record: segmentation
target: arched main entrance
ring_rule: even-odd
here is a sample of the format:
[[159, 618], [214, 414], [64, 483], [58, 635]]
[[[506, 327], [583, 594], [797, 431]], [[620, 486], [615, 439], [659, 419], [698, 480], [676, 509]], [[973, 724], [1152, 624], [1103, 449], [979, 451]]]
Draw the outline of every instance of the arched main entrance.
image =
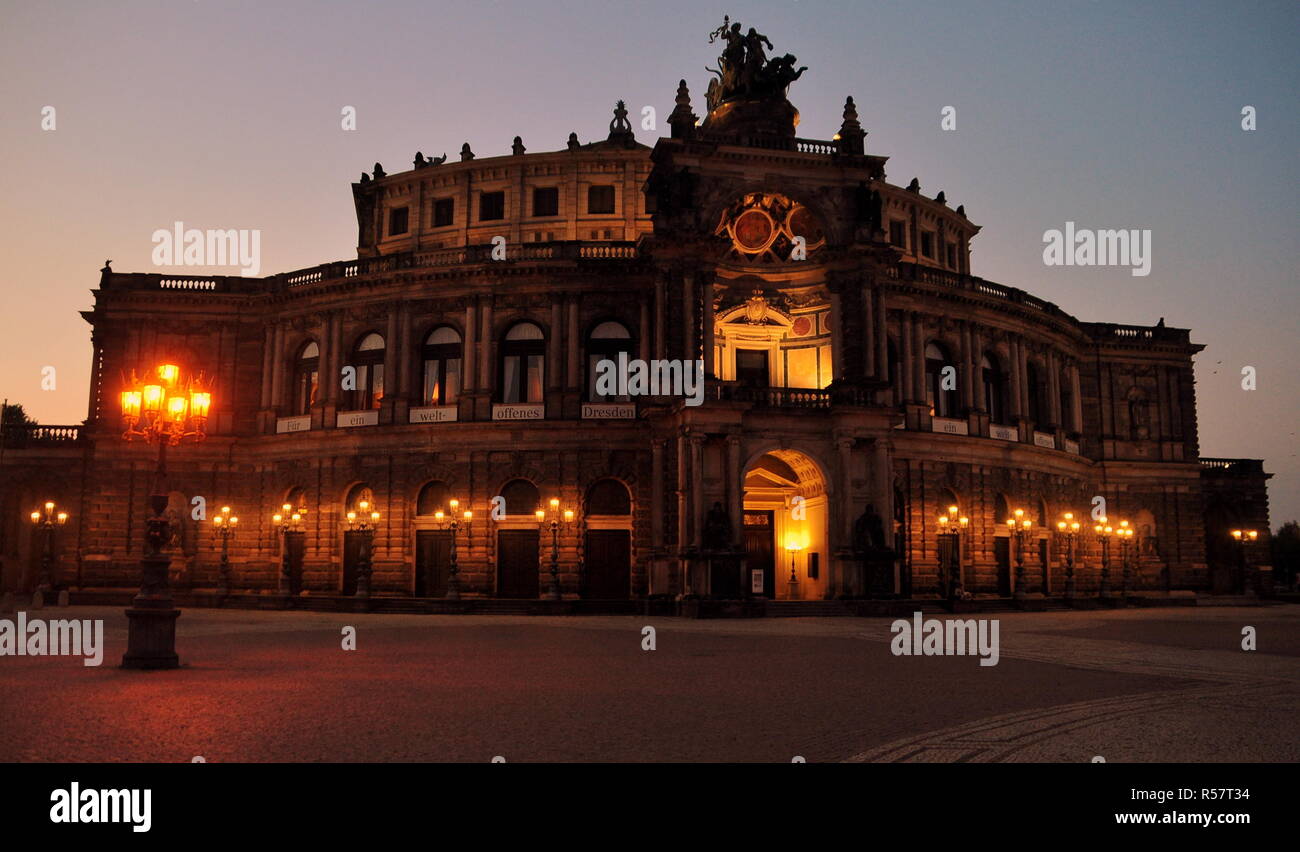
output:
[[592, 484], [586, 495], [584, 510], [585, 523], [583, 597], [600, 600], [626, 599], [630, 596], [631, 576], [631, 542], [632, 514], [630, 494], [622, 482], [612, 479], [602, 479]]
[[820, 466], [809, 456], [798, 451], [781, 449], [767, 452], [752, 461], [745, 471], [742, 521], [746, 571], [744, 592], [774, 599], [813, 600], [826, 598], [829, 590], [828, 508], [825, 477]]

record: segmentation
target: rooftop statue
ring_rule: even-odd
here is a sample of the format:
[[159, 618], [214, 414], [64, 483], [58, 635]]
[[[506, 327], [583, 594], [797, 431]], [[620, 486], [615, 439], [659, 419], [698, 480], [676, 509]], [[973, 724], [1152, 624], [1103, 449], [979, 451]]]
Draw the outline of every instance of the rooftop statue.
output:
[[742, 34], [741, 24], [724, 16], [724, 24], [710, 33], [709, 43], [721, 39], [725, 44], [716, 69], [706, 68], [718, 77], [711, 81], [705, 96], [710, 112], [726, 101], [738, 99], [784, 99], [790, 84], [801, 76], [806, 67], [795, 68], [796, 57], [790, 54], [768, 60], [766, 51], [774, 49], [770, 39], [753, 28]]

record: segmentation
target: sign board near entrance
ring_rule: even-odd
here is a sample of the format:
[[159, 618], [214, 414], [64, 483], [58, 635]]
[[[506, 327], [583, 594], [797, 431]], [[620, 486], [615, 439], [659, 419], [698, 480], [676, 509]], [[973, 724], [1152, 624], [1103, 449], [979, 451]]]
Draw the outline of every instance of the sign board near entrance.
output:
[[761, 595], [764, 591], [764, 571], [760, 569], [751, 570], [751, 593]]

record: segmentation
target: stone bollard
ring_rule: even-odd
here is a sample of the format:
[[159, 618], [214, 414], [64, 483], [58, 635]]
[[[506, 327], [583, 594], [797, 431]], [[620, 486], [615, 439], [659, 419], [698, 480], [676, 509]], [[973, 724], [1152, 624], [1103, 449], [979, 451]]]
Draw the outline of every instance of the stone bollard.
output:
[[59, 590], [57, 601], [57, 607], [68, 607], [70, 604], [70, 599], [69, 590]]
[[34, 610], [41, 610], [44, 606], [44, 593], [39, 590], [33, 594], [31, 608]]

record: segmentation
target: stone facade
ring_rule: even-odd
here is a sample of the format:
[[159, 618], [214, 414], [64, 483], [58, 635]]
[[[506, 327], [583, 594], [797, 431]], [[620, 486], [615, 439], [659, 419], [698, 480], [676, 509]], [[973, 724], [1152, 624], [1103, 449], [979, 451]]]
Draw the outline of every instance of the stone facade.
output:
[[[242, 516], [230, 552], [234, 589], [276, 589], [282, 539], [270, 516], [286, 499], [307, 510], [300, 587], [308, 594], [350, 594], [355, 583], [344, 514], [364, 495], [380, 513], [373, 539], [373, 593], [441, 595], [448, 572], [445, 523], [432, 514], [454, 496], [474, 517], [455, 545], [461, 590], [466, 597], [539, 594], [549, 584], [551, 534], [518, 499], [494, 518], [494, 497], [531, 493], [576, 512], [557, 532], [556, 565], [566, 598], [760, 594], [778, 598], [948, 594], [938, 519], [953, 504], [969, 522], [962, 539], [960, 586], [973, 595], [1010, 595], [1016, 581], [1006, 516], [1021, 508], [1027, 518], [1025, 591], [1061, 594], [1065, 567], [1055, 522], [1070, 511], [1089, 529], [1096, 498], [1135, 527], [1132, 589], [1228, 591], [1221, 529], [1227, 519], [1269, 530], [1263, 467], [1198, 458], [1193, 358], [1200, 349], [1185, 329], [1085, 323], [1029, 293], [971, 275], [970, 245], [980, 228], [942, 198], [886, 181], [886, 157], [868, 153], [851, 99], [834, 140], [801, 139], [753, 104], [697, 126], [683, 82], [669, 137], [641, 146], [617, 113], [607, 139], [550, 152], [476, 158], [466, 149], [459, 162], [418, 161], [410, 172], [366, 174], [353, 188], [359, 234], [357, 258], [261, 279], [102, 272], [91, 311], [95, 363], [86, 423], [63, 431], [10, 429], [2, 459], [4, 588], [32, 588], [37, 549], [23, 518], [40, 500], [55, 499], [73, 518], [57, 539], [57, 586], [129, 588], [136, 582], [155, 448], [122, 440], [118, 401], [126, 377], [165, 362], [205, 376], [214, 398], [205, 441], [171, 450], [167, 483], [176, 524], [172, 577], [180, 587], [215, 587], [219, 548], [210, 522], [191, 518], [194, 497]], [[703, 362], [702, 405], [672, 392], [612, 399], [593, 397], [594, 360], [620, 352], [630, 359]], [[1095, 593], [1100, 582], [1100, 545], [1085, 531], [1074, 564], [1080, 593]], [[893, 574], [873, 587], [866, 556], [889, 549]]]

